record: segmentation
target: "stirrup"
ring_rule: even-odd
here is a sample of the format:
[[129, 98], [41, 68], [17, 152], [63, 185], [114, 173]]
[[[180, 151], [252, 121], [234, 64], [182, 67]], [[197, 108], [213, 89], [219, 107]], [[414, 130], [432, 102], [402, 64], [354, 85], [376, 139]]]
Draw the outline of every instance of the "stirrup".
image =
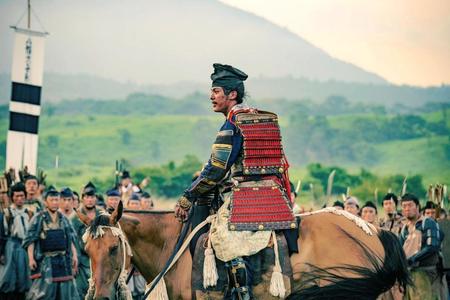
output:
[[245, 262], [242, 257], [240, 257], [230, 261], [225, 264], [227, 268], [228, 274], [228, 279], [231, 297], [231, 299], [242, 300], [251, 300], [251, 291], [249, 286], [249, 282], [248, 273]]

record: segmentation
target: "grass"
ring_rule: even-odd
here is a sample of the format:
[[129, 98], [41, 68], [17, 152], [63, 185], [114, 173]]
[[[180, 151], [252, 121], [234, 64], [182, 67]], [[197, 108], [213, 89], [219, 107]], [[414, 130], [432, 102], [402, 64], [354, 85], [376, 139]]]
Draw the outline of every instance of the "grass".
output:
[[[42, 116], [40, 126], [39, 166], [47, 171], [49, 181], [59, 186], [67, 185], [79, 189], [89, 180], [95, 177], [99, 179], [113, 178], [114, 164], [116, 159], [125, 159], [129, 166], [159, 165], [171, 160], [180, 161], [186, 154], [194, 154], [202, 161], [207, 161], [215, 135], [223, 120], [220, 116], [160, 115], [147, 116], [139, 115], [116, 116], [108, 115], [96, 115], [94, 111], [92, 116], [80, 115]], [[450, 184], [450, 163], [443, 148], [450, 142], [447, 136], [437, 136], [426, 138], [396, 141], [374, 145], [380, 156], [378, 165], [368, 167], [359, 162], [341, 163], [335, 164], [348, 169], [350, 172], [357, 173], [362, 166], [379, 175], [399, 174], [423, 174], [425, 184], [440, 182]], [[349, 128], [356, 118], [382, 118], [390, 117], [371, 114], [328, 117], [330, 124], [335, 128]], [[305, 179], [307, 172], [305, 166], [294, 166], [290, 170], [291, 179], [296, 183], [298, 179]], [[5, 143], [8, 121], [3, 118], [0, 122], [0, 144]], [[442, 111], [420, 115], [428, 121], [439, 121], [442, 117]], [[5, 164], [5, 150], [0, 148], [0, 166]], [[60, 168], [55, 170], [54, 165], [56, 155], [59, 156]], [[287, 124], [287, 118], [281, 118], [282, 127]]]
[[423, 138], [404, 141], [396, 141], [381, 144], [376, 146], [382, 156], [380, 160], [383, 163], [371, 168], [375, 173], [384, 175], [400, 173], [403, 174], [424, 174], [424, 184], [433, 184], [438, 182], [443, 183], [450, 183], [450, 161], [445, 157], [444, 146], [449, 143], [449, 137], [439, 136], [437, 137]]

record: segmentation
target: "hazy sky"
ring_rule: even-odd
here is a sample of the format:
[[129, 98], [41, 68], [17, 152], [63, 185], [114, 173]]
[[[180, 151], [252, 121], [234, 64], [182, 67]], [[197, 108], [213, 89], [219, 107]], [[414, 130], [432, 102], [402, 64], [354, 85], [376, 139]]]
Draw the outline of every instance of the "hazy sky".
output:
[[428, 85], [439, 85], [443, 83], [450, 83], [450, 0], [327, 0], [221, 0], [221, 1], [263, 17], [296, 33], [313, 44], [323, 49], [333, 56], [355, 64], [367, 70], [375, 72], [391, 82], [399, 84]]

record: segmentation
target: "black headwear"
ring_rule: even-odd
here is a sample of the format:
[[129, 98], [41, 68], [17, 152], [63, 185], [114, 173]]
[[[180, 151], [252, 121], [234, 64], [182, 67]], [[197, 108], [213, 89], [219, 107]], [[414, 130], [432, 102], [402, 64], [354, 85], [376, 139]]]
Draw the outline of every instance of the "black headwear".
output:
[[54, 186], [50, 185], [47, 189], [44, 194], [44, 199], [47, 199], [47, 197], [52, 197], [61, 195], [59, 193]]
[[369, 201], [367, 201], [361, 209], [361, 210], [366, 207], [370, 207], [375, 209], [376, 213], [377, 212], [377, 208], [373, 202]]
[[12, 200], [14, 193], [15, 192], [23, 192], [26, 196], [26, 192], [25, 185], [21, 182], [19, 182], [11, 186], [10, 190], [9, 195]]
[[82, 196], [87, 195], [92, 196], [96, 194], [96, 189], [95, 185], [91, 182], [89, 181], [83, 189]]
[[69, 198], [73, 197], [73, 191], [68, 187], [64, 187], [66, 188], [61, 189], [60, 194], [61, 197], [65, 198]]
[[212, 87], [221, 87], [227, 90], [235, 90], [241, 88], [243, 93], [243, 83], [249, 76], [240, 70], [229, 65], [225, 65], [217, 63], [213, 64], [214, 71], [211, 75]]
[[29, 180], [36, 180], [39, 185], [39, 181], [37, 177], [33, 175], [29, 175], [24, 178], [24, 183], [25, 183]]
[[427, 201], [424, 207], [423, 206], [423, 210], [428, 209], [436, 209], [436, 205], [435, 203], [431, 201]]
[[343, 202], [342, 202], [338, 200], [336, 200], [333, 204], [332, 206], [335, 207], [337, 206], [342, 208], [343, 209], [344, 209], [344, 205]]
[[392, 199], [395, 203], [396, 207], [398, 203], [398, 199], [396, 195], [392, 193], [388, 193], [384, 196], [383, 201], [384, 202], [385, 200], [389, 200]]
[[116, 188], [112, 188], [106, 192], [106, 195], [109, 197], [119, 197], [121, 196], [119, 190], [116, 189]]
[[140, 197], [139, 194], [135, 193], [132, 193], [132, 194], [129, 200], [136, 200], [140, 201]]
[[129, 171], [125, 170], [122, 172], [122, 174], [121, 178], [123, 179], [130, 178], [130, 174]]
[[407, 193], [405, 194], [401, 197], [401, 201], [402, 203], [408, 201], [413, 201], [418, 207], [420, 204], [418, 197], [413, 194]]

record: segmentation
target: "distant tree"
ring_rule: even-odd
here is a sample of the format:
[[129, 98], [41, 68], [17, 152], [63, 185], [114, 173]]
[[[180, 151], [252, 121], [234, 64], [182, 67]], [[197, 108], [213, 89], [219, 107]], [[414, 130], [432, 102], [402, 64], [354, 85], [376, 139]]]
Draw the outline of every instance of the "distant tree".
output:
[[327, 97], [323, 104], [321, 106], [321, 110], [326, 114], [334, 115], [336, 114], [340, 114], [348, 112], [350, 105], [349, 101], [344, 97], [339, 95], [332, 95], [328, 97]]
[[336, 194], [340, 194], [346, 192], [347, 187], [353, 187], [359, 185], [362, 181], [360, 177], [358, 176], [348, 174], [348, 173], [345, 169], [333, 166], [325, 167], [318, 163], [314, 163], [307, 166], [307, 168], [311, 177], [318, 179], [325, 190], [328, 184], [328, 178], [331, 172], [334, 170], [336, 171], [334, 178], [333, 188], [332, 192]]
[[170, 198], [179, 197], [192, 181], [192, 177], [195, 172], [201, 169], [201, 163], [194, 155], [186, 155], [180, 165], [177, 166], [176, 163], [172, 161], [164, 165], [148, 168], [142, 168], [135, 170], [134, 178], [138, 181], [148, 176], [150, 179], [150, 189], [159, 195]]
[[[422, 180], [423, 180], [422, 175], [413, 175], [411, 176], [407, 176], [407, 192], [412, 193], [419, 197], [423, 201], [425, 200], [426, 192], [425, 188], [424, 188]], [[391, 188], [394, 193], [401, 194], [403, 183], [405, 175], [397, 174], [390, 176], [386, 177], [385, 180], [388, 184], [389, 188]]]

